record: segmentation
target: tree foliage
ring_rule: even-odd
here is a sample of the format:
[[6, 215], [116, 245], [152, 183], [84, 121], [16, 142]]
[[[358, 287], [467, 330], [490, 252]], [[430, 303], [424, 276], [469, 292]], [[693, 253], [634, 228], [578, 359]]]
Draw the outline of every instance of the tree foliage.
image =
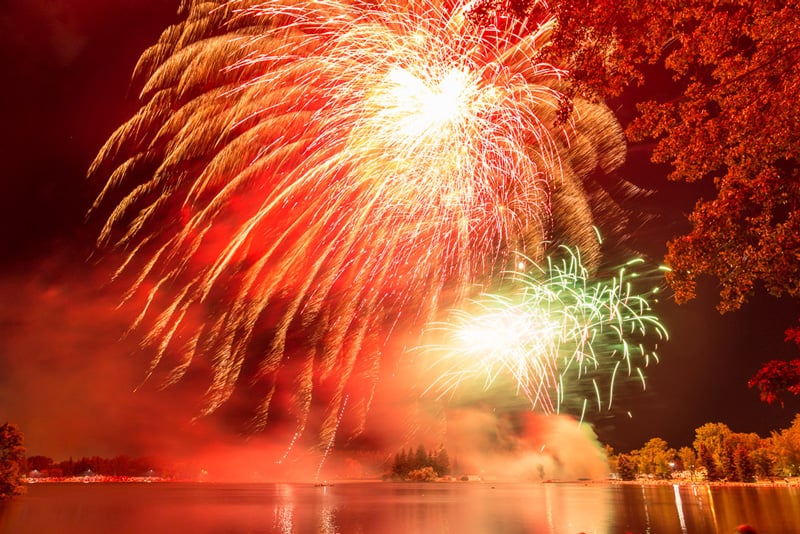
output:
[[[800, 476], [800, 414], [796, 414], [790, 427], [777, 431], [773, 431], [769, 437], [763, 438], [755, 433], [735, 433], [724, 423], [707, 423], [697, 428], [693, 447], [682, 447], [676, 452], [661, 438], [652, 438], [640, 449], [616, 456], [616, 471], [621, 480], [633, 480], [637, 474], [655, 478], [664, 478], [670, 475], [681, 478], [750, 482], [777, 477]], [[677, 459], [674, 470], [671, 463]]]
[[751, 454], [743, 445], [739, 445], [734, 451], [733, 456], [734, 469], [736, 480], [743, 482], [753, 482], [755, 479], [756, 472], [754, 463], [750, 455]]
[[694, 470], [697, 464], [697, 455], [695, 450], [689, 447], [683, 446], [678, 451], [678, 459], [680, 463], [680, 469], [686, 471], [690, 471]]
[[710, 450], [705, 444], [701, 444], [698, 449], [698, 466], [705, 470], [707, 480], [714, 481], [722, 479], [722, 473], [718, 463], [713, 456]]
[[627, 128], [632, 140], [656, 139], [653, 161], [671, 164], [673, 180], [714, 182], [716, 197], [698, 201], [689, 218], [692, 230], [669, 241], [666, 262], [673, 270], [666, 276], [680, 303], [694, 298], [698, 278], [708, 275], [719, 280], [721, 301], [718, 307], [722, 312], [739, 308], [759, 285], [774, 295], [800, 296], [800, 138], [800, 106], [795, 105], [800, 98], [800, 0], [731, 0], [712, 2], [705, 0], [566, 0], [556, 3], [558, 22], [553, 46], [543, 54], [568, 61], [576, 91], [601, 97], [620, 94], [628, 84], [641, 82], [654, 62], [664, 67], [680, 93], [676, 98], [640, 103], [640, 116]]
[[421, 468], [410, 471], [407, 475], [407, 480], [417, 482], [423, 482], [434, 481], [438, 476], [438, 475], [431, 466], [426, 466]]
[[[698, 200], [688, 218], [692, 229], [668, 242], [665, 263], [672, 269], [665, 275], [679, 303], [695, 298], [699, 278], [716, 279], [720, 294], [719, 312], [739, 309], [756, 290], [763, 289], [775, 296], [800, 297], [800, 105], [800, 0], [564, 0], [556, 3], [557, 23], [553, 45], [543, 55], [569, 64], [575, 93], [603, 97], [618, 95], [631, 84], [645, 82], [655, 74], [672, 83], [675, 94], [638, 104], [639, 114], [628, 127], [627, 136], [634, 141], [656, 140], [652, 161], [671, 165], [671, 180], [713, 183], [714, 194]], [[770, 361], [751, 381], [766, 402], [778, 401], [780, 392], [800, 393], [800, 359], [789, 362]], [[800, 340], [800, 330], [793, 330], [795, 340]]]
[[55, 463], [53, 459], [49, 457], [38, 455], [34, 456], [27, 457], [27, 466], [29, 470], [33, 471], [44, 472], [48, 472], [55, 468]]
[[617, 467], [619, 478], [626, 481], [634, 480], [636, 476], [636, 465], [632, 456], [627, 454], [619, 454], [617, 457]]
[[[786, 391], [795, 395], [800, 394], [800, 357], [789, 361], [773, 360], [766, 362], [748, 382], [749, 387], [758, 389], [761, 400], [770, 403], [778, 402], [783, 405], [781, 394]], [[789, 342], [793, 341], [800, 349], [800, 326], [789, 327], [785, 332], [785, 341]]]
[[780, 398], [780, 394], [785, 391], [795, 395], [800, 394], [800, 359], [796, 359], [791, 361], [772, 360], [764, 364], [754, 376], [748, 382], [749, 387], [758, 389], [762, 400], [768, 403], [778, 402], [783, 403]]
[[24, 479], [26, 467], [25, 450], [23, 443], [23, 435], [16, 425], [7, 423], [0, 425], [0, 500], [11, 497], [24, 491]]
[[698, 202], [690, 217], [692, 231], [669, 242], [666, 261], [674, 270], [667, 276], [679, 302], [694, 297], [697, 278], [702, 275], [713, 275], [720, 283], [721, 312], [740, 308], [760, 282], [770, 294], [800, 296], [800, 178], [797, 165], [800, 160], [800, 143], [796, 133], [800, 124], [800, 108], [794, 104], [800, 96], [800, 43], [797, 32], [800, 14], [794, 2], [740, 0], [721, 2], [689, 2], [690, 8], [682, 10], [674, 37], [678, 45], [666, 56], [666, 65], [685, 86], [682, 97], [671, 102], [644, 104], [641, 118], [632, 125], [633, 136], [659, 138], [653, 160], [673, 164], [671, 178], [689, 181], [713, 179], [718, 197]]
[[701, 447], [705, 447], [709, 451], [717, 465], [721, 464], [726, 444], [730, 440], [733, 433], [729, 427], [723, 423], [706, 423], [695, 430], [695, 439], [693, 443], [696, 450], [700, 451]]
[[772, 452], [773, 471], [780, 476], [800, 476], [800, 414], [796, 414], [791, 426], [778, 432], [773, 432], [771, 437], [772, 443], [771, 454]]
[[670, 477], [677, 454], [675, 450], [669, 447], [666, 441], [661, 438], [656, 437], [649, 440], [642, 448], [631, 452], [639, 472], [639, 474], [648, 475], [658, 478], [664, 479]]
[[770, 454], [770, 449], [766, 445], [769, 440], [764, 440], [765, 445], [755, 449], [749, 454], [754, 470], [754, 475], [758, 478], [768, 478], [774, 471], [774, 466], [773, 455]]

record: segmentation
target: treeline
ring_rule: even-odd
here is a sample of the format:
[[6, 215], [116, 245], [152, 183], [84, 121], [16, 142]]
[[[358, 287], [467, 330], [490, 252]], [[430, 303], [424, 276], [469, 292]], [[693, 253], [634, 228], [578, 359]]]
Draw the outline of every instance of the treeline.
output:
[[708, 423], [695, 430], [695, 439], [692, 447], [670, 448], [665, 440], [653, 437], [642, 448], [616, 455], [611, 448], [607, 447], [611, 470], [622, 480], [631, 480], [643, 477], [660, 479], [679, 478], [694, 480], [745, 482], [800, 476], [800, 414], [796, 414], [791, 427], [778, 431], [773, 431], [769, 437], [764, 438], [754, 433], [736, 433], [723, 423]]
[[451, 473], [450, 459], [444, 447], [440, 446], [436, 452], [428, 452], [421, 443], [416, 449], [402, 450], [396, 454], [391, 466], [391, 478], [400, 480], [421, 481], [433, 480]]
[[62, 478], [89, 476], [130, 477], [142, 477], [163, 476], [163, 469], [156, 460], [149, 458], [138, 458], [123, 455], [110, 458], [104, 458], [96, 456], [90, 457], [84, 457], [77, 460], [70, 459], [56, 463], [52, 458], [44, 456], [32, 456], [27, 458], [27, 471], [29, 477], [43, 477]]

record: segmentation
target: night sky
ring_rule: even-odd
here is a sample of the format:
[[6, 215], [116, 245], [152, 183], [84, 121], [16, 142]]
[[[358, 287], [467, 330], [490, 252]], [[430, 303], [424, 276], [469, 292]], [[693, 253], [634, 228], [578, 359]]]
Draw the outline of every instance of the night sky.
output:
[[[25, 434], [29, 453], [57, 457], [145, 452], [166, 442], [226, 439], [226, 428], [200, 428], [186, 424], [187, 413], [165, 409], [160, 403], [181, 401], [174, 396], [133, 391], [143, 378], [147, 360], [137, 353], [136, 340], [121, 337], [132, 318], [131, 311], [116, 308], [120, 294], [108, 285], [109, 271], [92, 253], [94, 240], [103, 221], [85, 215], [101, 183], [85, 178], [90, 163], [110, 133], [133, 113], [137, 105], [128, 80], [138, 56], [176, 16], [177, 2], [162, 0], [119, 0], [108, 4], [91, 0], [7, 0], [0, 16], [0, 54], [4, 81], [0, 84], [2, 115], [0, 222], [0, 420], [18, 423]], [[663, 437], [673, 448], [691, 444], [695, 428], [707, 422], [725, 422], [735, 431], [762, 434], [788, 426], [800, 407], [798, 399], [790, 398], [784, 407], [763, 404], [745, 382], [765, 360], [799, 356], [795, 348], [783, 342], [783, 331], [800, 317], [797, 302], [758, 295], [741, 311], [720, 316], [715, 309], [717, 298], [714, 281], [705, 281], [693, 302], [678, 307], [665, 293], [657, 309], [672, 339], [660, 350], [661, 364], [648, 369], [648, 391], [616, 400], [615, 418], [591, 418], [600, 440], [622, 451], [640, 447], [650, 437]], [[632, 244], [658, 262], [664, 256], [666, 239], [687, 229], [686, 216], [705, 186], [665, 182], [665, 169], [647, 162], [648, 146], [634, 146], [622, 174], [640, 185], [657, 191], [639, 207], [657, 216], [636, 232]], [[612, 104], [624, 122], [630, 115], [630, 98]]]

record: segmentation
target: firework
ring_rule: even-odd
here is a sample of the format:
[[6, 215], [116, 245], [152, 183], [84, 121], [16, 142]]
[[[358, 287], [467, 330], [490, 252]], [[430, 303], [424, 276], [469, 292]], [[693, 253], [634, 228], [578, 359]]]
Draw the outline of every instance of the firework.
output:
[[142, 55], [134, 77], [143, 82], [140, 111], [108, 140], [90, 171], [110, 176], [93, 209], [114, 205], [98, 240], [124, 255], [117, 275], [134, 278], [127, 298], [145, 301], [135, 327], [146, 328], [145, 344], [155, 348], [150, 373], [165, 372], [167, 384], [177, 382], [202, 359], [211, 374], [204, 413], [216, 411], [241, 386], [259, 392], [253, 423], [261, 429], [277, 404], [295, 417], [298, 436], [306, 428], [313, 406], [325, 406], [319, 422], [323, 442], [333, 435], [345, 398], [351, 411], [367, 412], [383, 348], [400, 323], [413, 331], [432, 319], [443, 304], [456, 305], [475, 284], [487, 284], [521, 252], [537, 258], [553, 231], [579, 242], [594, 220], [583, 178], [598, 168], [609, 171], [625, 154], [618, 124], [604, 106], [576, 100], [573, 119], [557, 125], [556, 116], [564, 98], [559, 89], [565, 71], [536, 61], [537, 52], [547, 44], [553, 21], [540, 8], [538, 18], [481, 28], [469, 22], [467, 4], [434, 0], [399, 2], [236, 0], [211, 2], [185, 1], [183, 22], [165, 31], [159, 42]]
[[515, 394], [527, 400], [531, 408], [551, 413], [577, 407], [582, 417], [591, 399], [598, 411], [611, 408], [614, 388], [620, 376], [637, 378], [645, 386], [643, 368], [657, 361], [657, 343], [667, 338], [667, 332], [652, 311], [651, 302], [658, 291], [657, 285], [645, 293], [636, 293], [637, 287], [645, 283], [638, 270], [644, 260], [632, 260], [605, 278], [593, 279], [581, 261], [579, 252], [564, 248], [565, 254], [558, 260], [549, 259], [544, 269], [529, 261], [521, 262], [520, 267], [529, 266], [529, 271], [512, 273], [509, 290], [504, 294], [486, 294], [472, 301], [463, 309], [452, 311], [447, 322], [431, 324], [430, 333], [442, 341], [422, 348], [433, 361], [432, 368], [437, 378], [428, 389], [439, 397], [456, 395], [458, 389], [476, 385], [484, 392], [511, 385]]

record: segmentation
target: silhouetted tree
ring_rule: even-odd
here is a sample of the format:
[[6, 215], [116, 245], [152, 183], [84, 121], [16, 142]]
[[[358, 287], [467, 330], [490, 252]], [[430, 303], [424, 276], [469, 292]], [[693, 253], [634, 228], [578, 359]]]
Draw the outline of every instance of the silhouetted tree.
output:
[[48, 471], [53, 468], [55, 464], [53, 459], [45, 456], [38, 455], [36, 456], [32, 456], [27, 458], [27, 466], [28, 470], [36, 470], [42, 473]]
[[449, 475], [451, 472], [449, 456], [443, 446], [441, 446], [433, 459], [432, 465], [439, 476]]
[[391, 468], [391, 475], [396, 478], [420, 480], [429, 478], [427, 468], [436, 475], [432, 478], [450, 473], [450, 461], [447, 453], [442, 445], [435, 454], [426, 452], [425, 448], [421, 443], [416, 450], [410, 449], [406, 452], [405, 449], [395, 455]]
[[[759, 370], [748, 382], [749, 387], [758, 389], [761, 400], [771, 404], [777, 401], [783, 406], [782, 392], [786, 392], [796, 395], [800, 395], [800, 359], [795, 359], [789, 361], [772, 360], [764, 364]], [[792, 326], [785, 331], [785, 342], [794, 342], [800, 349], [800, 326]]]
[[411, 464], [411, 469], [419, 469], [430, 465], [430, 459], [426, 451], [425, 447], [421, 444], [419, 444]]
[[398, 453], [396, 454], [392, 468], [392, 475], [398, 477], [403, 478], [407, 475], [410, 470], [410, 466], [407, 453], [405, 449], [403, 449]]
[[0, 427], [0, 499], [5, 499], [24, 492], [24, 478], [26, 471], [25, 449], [23, 442], [23, 435], [16, 425], [7, 422]]

